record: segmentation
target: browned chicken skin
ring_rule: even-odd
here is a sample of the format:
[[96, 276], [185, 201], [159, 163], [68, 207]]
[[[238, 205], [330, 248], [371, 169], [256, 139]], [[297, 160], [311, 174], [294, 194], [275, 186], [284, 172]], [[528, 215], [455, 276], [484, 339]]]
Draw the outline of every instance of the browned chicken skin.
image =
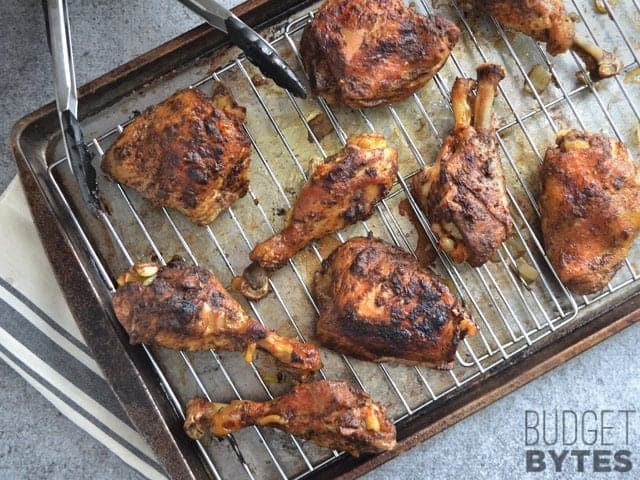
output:
[[563, 0], [466, 0], [464, 4], [467, 10], [471, 10], [487, 13], [506, 26], [531, 37], [537, 41], [546, 43], [547, 51], [554, 56], [573, 50], [582, 58], [593, 80], [616, 75], [623, 67], [614, 54], [603, 50], [595, 45], [576, 35], [574, 22], [569, 16], [566, 11]]
[[250, 298], [261, 298], [267, 291], [260, 286], [266, 284], [266, 277], [261, 270], [274, 270], [280, 268], [297, 252], [313, 241], [362, 220], [369, 218], [373, 212], [375, 204], [389, 192], [398, 171], [397, 151], [388, 146], [383, 136], [375, 133], [351, 136], [342, 150], [316, 166], [300, 193], [289, 215], [288, 225], [283, 231], [256, 245], [250, 255], [253, 264], [245, 272], [244, 276], [235, 283], [234, 287]]
[[[511, 233], [512, 225], [508, 207], [505, 182], [496, 134], [496, 122], [491, 110], [498, 83], [505, 77], [504, 68], [498, 65], [484, 64], [477, 69], [478, 81], [458, 78], [453, 86], [452, 99], [455, 121], [454, 130], [446, 139], [434, 166], [425, 169], [413, 179], [414, 194], [427, 216], [434, 232], [438, 237], [440, 246], [456, 263], [467, 261], [471, 266], [480, 267], [491, 257]], [[475, 101], [470, 96], [473, 90], [477, 90]]]
[[301, 52], [305, 69], [310, 79], [313, 92], [324, 97], [330, 103], [340, 103], [353, 108], [372, 107], [397, 101], [406, 98], [425, 85], [442, 67], [459, 37], [460, 31], [452, 22], [440, 16], [430, 19], [417, 13], [414, 6], [406, 6], [403, 0], [326, 0], [304, 32], [301, 41]]
[[185, 430], [192, 439], [200, 439], [207, 431], [216, 436], [221, 437], [250, 425], [271, 426], [305, 439], [309, 439], [321, 446], [333, 449], [346, 451], [357, 457], [363, 453], [379, 453], [393, 449], [396, 443], [396, 428], [386, 415], [385, 408], [375, 402], [365, 393], [344, 382], [322, 380], [298, 385], [287, 394], [267, 402], [257, 402], [242, 400], [234, 401], [229, 404], [212, 403], [198, 397], [189, 402], [184, 425]]
[[164, 267], [152, 262], [137, 264], [118, 278], [119, 287], [113, 297], [112, 302], [116, 316], [130, 336], [131, 344], [150, 343], [167, 348], [192, 351], [212, 349], [232, 351], [244, 351], [246, 361], [252, 361], [256, 347], [266, 350], [286, 366], [303, 373], [317, 371], [322, 367], [319, 351], [314, 346], [289, 338], [279, 336], [248, 316], [237, 301], [233, 299], [210, 271], [178, 260], [173, 260]]
[[246, 194], [248, 187], [248, 171], [250, 160], [250, 142], [242, 127], [245, 116], [245, 109], [237, 105], [228, 91], [221, 84], [217, 84], [212, 100], [196, 89], [181, 90], [166, 100], [144, 112], [132, 121], [105, 154], [102, 163], [102, 169], [115, 180], [137, 191], [156, 207], [165, 206], [179, 210], [196, 223], [203, 225], [210, 223], [233, 202]]
[[354, 238], [337, 248], [323, 263], [322, 269], [314, 276], [313, 291], [321, 311], [316, 330], [316, 337], [328, 348], [364, 360], [379, 362], [391, 360], [412, 364], [423, 364], [441, 369], [452, 368], [458, 343], [467, 335], [474, 335], [477, 330], [468, 312], [453, 296], [441, 280], [422, 268], [412, 256], [400, 249], [374, 238]]
[[559, 133], [556, 146], [547, 150], [541, 174], [541, 194], [539, 200], [542, 217], [541, 224], [546, 252], [560, 279], [572, 292], [579, 294], [592, 294], [604, 288], [621, 266], [640, 230], [640, 171], [622, 142], [598, 135], [570, 130]]

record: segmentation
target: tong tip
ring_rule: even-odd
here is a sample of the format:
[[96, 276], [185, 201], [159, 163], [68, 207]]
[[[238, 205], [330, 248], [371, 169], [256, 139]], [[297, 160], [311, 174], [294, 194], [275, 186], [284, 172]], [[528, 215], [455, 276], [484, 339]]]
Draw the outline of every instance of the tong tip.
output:
[[288, 86], [284, 86], [291, 94], [299, 98], [303, 99], [307, 99], [307, 92], [304, 86], [300, 80], [296, 76], [296, 78], [292, 80]]

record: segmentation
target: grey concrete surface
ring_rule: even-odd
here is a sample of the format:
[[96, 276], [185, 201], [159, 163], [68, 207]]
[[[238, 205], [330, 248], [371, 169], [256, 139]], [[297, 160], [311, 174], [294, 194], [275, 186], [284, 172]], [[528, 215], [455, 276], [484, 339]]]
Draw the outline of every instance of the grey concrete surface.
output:
[[83, 431], [75, 426], [34, 389], [4, 363], [0, 361], [0, 402], [2, 409], [0, 416], [0, 479], [12, 480], [57, 479], [61, 480], [90, 478], [104, 480], [112, 479], [133, 480], [141, 478], [137, 473], [116, 457], [107, 448], [96, 442]]
[[[524, 415], [526, 410], [575, 410], [579, 415], [586, 410], [603, 410], [639, 409], [640, 389], [637, 347], [640, 343], [640, 326], [635, 326], [423, 444], [367, 476], [367, 479], [493, 479], [497, 480], [559, 478], [563, 479], [616, 478], [638, 479], [640, 418], [631, 417], [629, 445], [617, 439], [614, 446], [597, 448], [612, 449], [627, 448], [632, 451], [633, 470], [628, 474], [575, 473], [575, 465], [561, 473], [525, 473]], [[107, 450], [63, 417], [7, 366], [0, 363], [0, 479], [134, 479], [141, 478]], [[84, 82], [184, 31], [197, 22], [174, 0], [133, 0], [126, 2], [99, 0], [69, 0], [79, 81]], [[15, 174], [12, 156], [6, 141], [10, 127], [20, 116], [51, 100], [50, 64], [45, 41], [40, 2], [35, 0], [3, 0], [0, 4], [0, 136], [0, 192]], [[611, 421], [617, 429], [622, 428], [619, 421]]]

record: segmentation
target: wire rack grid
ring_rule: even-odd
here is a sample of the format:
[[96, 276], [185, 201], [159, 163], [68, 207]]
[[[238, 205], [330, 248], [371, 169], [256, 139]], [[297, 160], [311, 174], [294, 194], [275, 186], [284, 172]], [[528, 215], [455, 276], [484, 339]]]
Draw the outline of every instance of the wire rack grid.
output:
[[[426, 165], [431, 164], [451, 125], [450, 86], [455, 76], [473, 76], [474, 67], [482, 61], [502, 61], [511, 75], [501, 88], [496, 108], [501, 124], [498, 135], [506, 170], [515, 233], [490, 263], [478, 269], [454, 264], [437, 249], [433, 270], [445, 277], [471, 311], [479, 326], [479, 335], [462, 343], [454, 370], [446, 372], [388, 364], [372, 365], [326, 351], [322, 377], [347, 379], [386, 404], [395, 421], [404, 420], [456, 391], [575, 320], [584, 309], [633, 284], [639, 278], [631, 259], [602, 293], [589, 297], [575, 297], [563, 287], [546, 257], [536, 228], [539, 212], [536, 202], [535, 168], [542, 162], [544, 145], [550, 144], [558, 131], [568, 125], [584, 129], [601, 130], [631, 144], [632, 132], [627, 126], [640, 121], [637, 93], [625, 82], [625, 76], [640, 65], [634, 46], [638, 41], [624, 20], [640, 14], [640, 6], [636, 0], [627, 2], [623, 13], [606, 2], [608, 32], [605, 40], [617, 44], [625, 65], [622, 75], [599, 84], [575, 82], [576, 69], [587, 75], [575, 54], [552, 60], [540, 45], [504, 30], [497, 22], [467, 18], [454, 1], [442, 9], [462, 27], [463, 39], [432, 83], [403, 103], [372, 110], [353, 111], [331, 107], [321, 99], [298, 100], [286, 92], [264, 86], [253, 66], [241, 55], [221, 68], [190, 83], [190, 87], [204, 89], [214, 81], [224, 81], [250, 113], [244, 127], [253, 145], [252, 180], [249, 192], [209, 227], [197, 228], [173, 211], [150, 209], [137, 194], [116, 184], [104, 183], [101, 191], [111, 202], [109, 213], [101, 213], [101, 219], [110, 234], [114, 251], [92, 244], [72, 210], [62, 177], [70, 173], [66, 157], [52, 163], [48, 172], [62, 203], [70, 210], [108, 287], [115, 292], [113, 280], [122, 268], [152, 254], [161, 262], [176, 253], [213, 270], [225, 282], [242, 271], [253, 245], [283, 227], [282, 210], [290, 208], [299, 185], [306, 179], [306, 162], [315, 157], [325, 157], [344, 145], [349, 135], [366, 131], [382, 131], [400, 154], [400, 171], [391, 193], [377, 205], [373, 218], [337, 233], [334, 238], [317, 242], [288, 262], [270, 281], [272, 295], [260, 303], [244, 303], [259, 322], [304, 340], [311, 337], [318, 309], [309, 288], [311, 276], [331, 248], [353, 236], [372, 233], [420, 257], [419, 245], [438, 244], [424, 215], [409, 192], [410, 179]], [[287, 389], [286, 385], [274, 380], [274, 368], [265, 361], [248, 364], [227, 352], [174, 352], [143, 346], [173, 406], [182, 417], [187, 400], [196, 394], [218, 402], [244, 398], [271, 398]], [[281, 432], [255, 427], [228, 436], [224, 441], [195, 442], [213, 478], [302, 478], [343, 454], [323, 449]], [[284, 24], [272, 43], [302, 73], [302, 65], [298, 50], [300, 33], [313, 17], [312, 11]], [[568, 1], [579, 22], [579, 29], [598, 44], [599, 20], [589, 14], [588, 2]], [[536, 62], [547, 66], [557, 83], [549, 92], [537, 93], [526, 71]], [[99, 134], [87, 145], [99, 158], [131, 119]], [[317, 138], [308, 120], [314, 114], [326, 114], [335, 132], [327, 138]], [[518, 272], [518, 262], [523, 260], [536, 269], [540, 278], [531, 285], [523, 281]], [[434, 15], [434, 6], [423, 0], [416, 7], [427, 15]], [[621, 104], [627, 116], [614, 118], [611, 112]], [[532, 93], [522, 93], [524, 83]]]

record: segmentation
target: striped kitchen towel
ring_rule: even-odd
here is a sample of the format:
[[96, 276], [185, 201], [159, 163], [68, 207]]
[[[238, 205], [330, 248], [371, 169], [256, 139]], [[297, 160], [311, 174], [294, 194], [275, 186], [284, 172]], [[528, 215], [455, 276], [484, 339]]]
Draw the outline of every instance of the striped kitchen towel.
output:
[[[162, 479], [166, 477], [146, 443], [130, 423], [85, 344], [61, 292], [40, 241], [21, 185], [16, 177], [0, 198], [0, 222], [2, 233], [0, 237], [0, 359], [4, 361], [36, 389], [64, 415], [140, 473], [150, 479]], [[12, 309], [16, 314], [2, 315]]]

